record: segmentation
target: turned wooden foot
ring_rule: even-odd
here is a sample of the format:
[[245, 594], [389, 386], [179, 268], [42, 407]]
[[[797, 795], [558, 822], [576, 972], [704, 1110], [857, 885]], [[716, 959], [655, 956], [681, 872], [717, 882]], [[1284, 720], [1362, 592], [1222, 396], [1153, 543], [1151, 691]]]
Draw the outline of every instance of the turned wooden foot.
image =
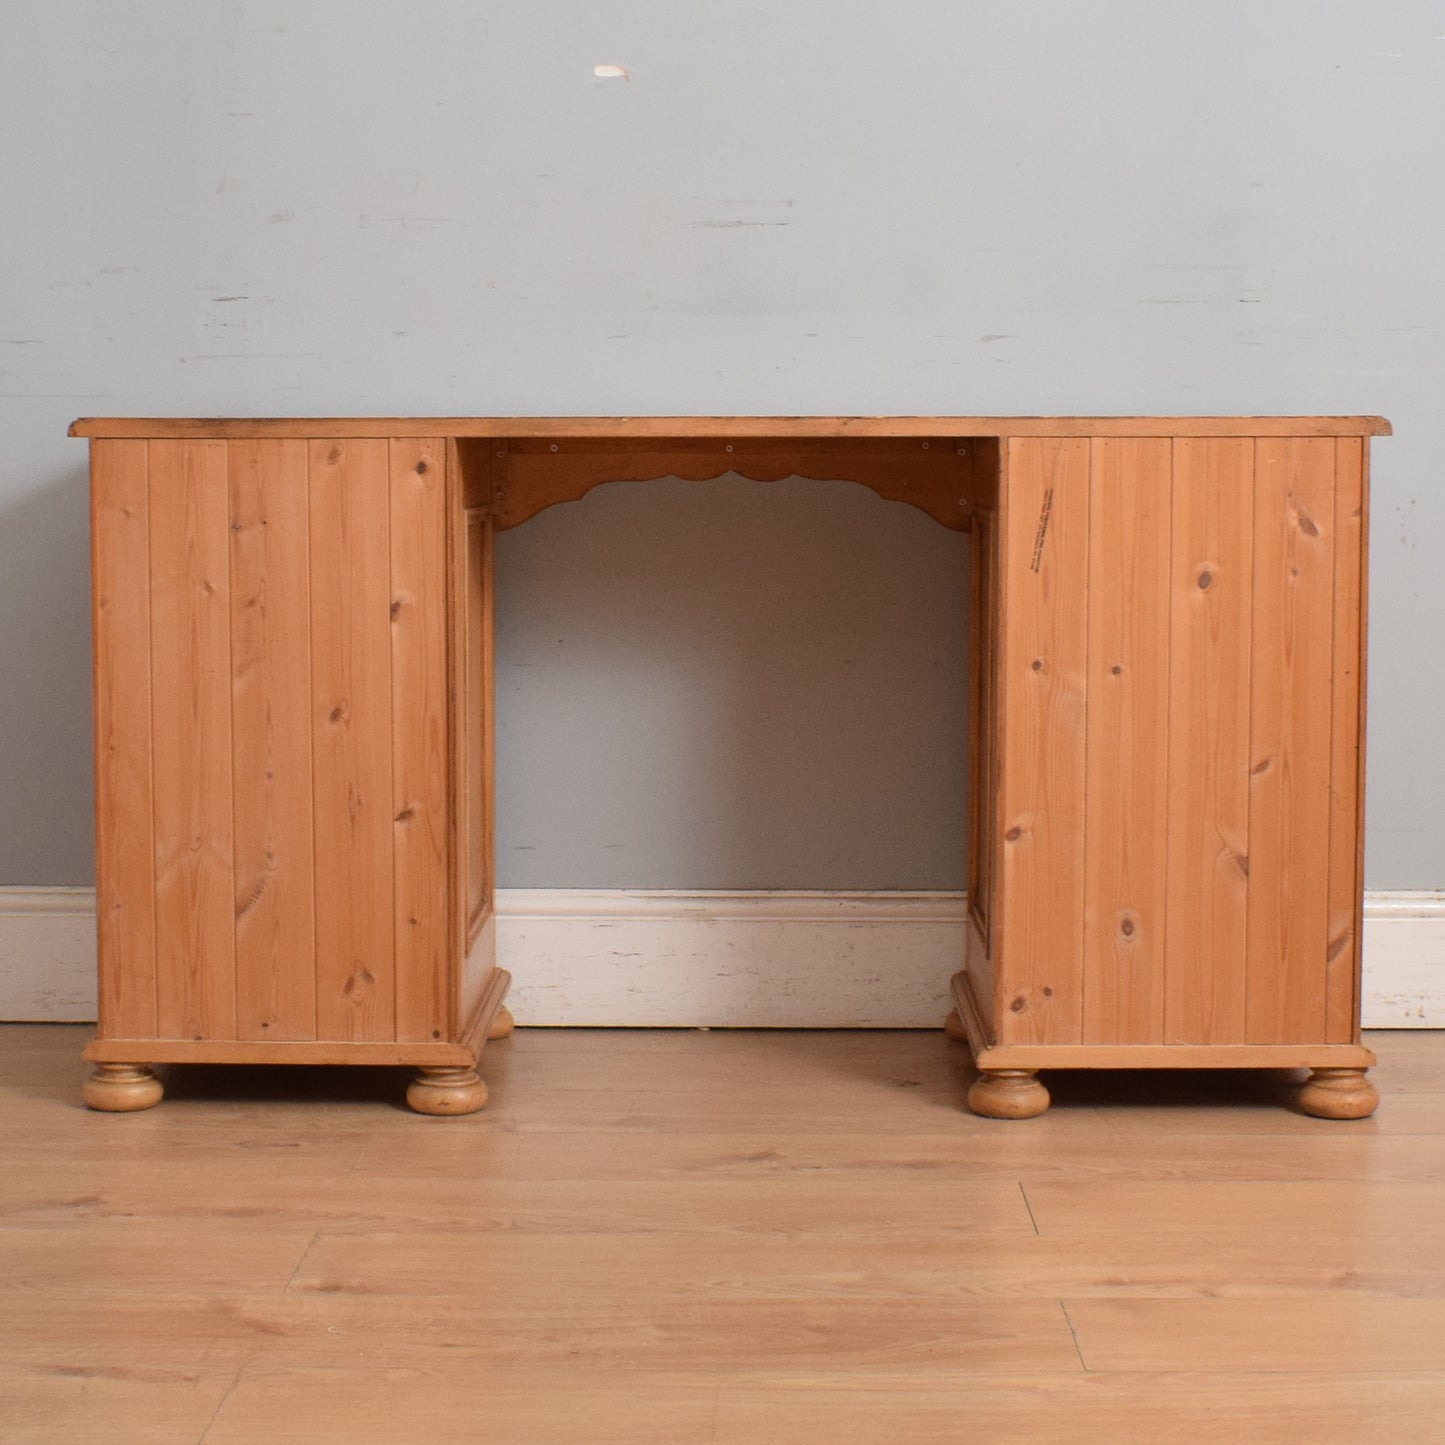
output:
[[515, 1021], [508, 1008], [504, 1005], [498, 1009], [488, 1028], [487, 1035], [488, 1040], [496, 1040], [506, 1037], [512, 1033], [515, 1026]]
[[1362, 1069], [1340, 1068], [1316, 1068], [1300, 1089], [1298, 1099], [1301, 1108], [1312, 1116], [1333, 1119], [1361, 1119], [1372, 1115], [1378, 1104], [1378, 1091]]
[[967, 1042], [967, 1035], [960, 1015], [957, 1008], [949, 1012], [944, 1022], [944, 1030], [949, 1038], [961, 1042]]
[[130, 1112], [148, 1109], [159, 1103], [163, 1095], [163, 1085], [148, 1066], [136, 1064], [99, 1063], [82, 1087], [83, 1102], [91, 1109], [109, 1112]]
[[968, 1106], [973, 1113], [986, 1117], [1005, 1119], [1023, 1119], [1042, 1115], [1050, 1105], [1050, 1097], [1034, 1071], [1001, 1069], [983, 1072], [970, 1088], [967, 1098]]
[[473, 1067], [423, 1067], [408, 1088], [406, 1098], [410, 1108], [418, 1113], [441, 1116], [451, 1116], [475, 1113], [484, 1107], [489, 1093]]

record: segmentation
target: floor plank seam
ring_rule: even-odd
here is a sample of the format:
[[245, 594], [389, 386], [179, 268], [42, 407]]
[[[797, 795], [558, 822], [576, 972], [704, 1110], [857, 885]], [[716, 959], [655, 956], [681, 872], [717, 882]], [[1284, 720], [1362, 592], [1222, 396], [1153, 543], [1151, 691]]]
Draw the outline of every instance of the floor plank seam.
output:
[[204, 1445], [221, 1413], [236, 1387], [246, 1367], [243, 1365], [237, 1369], [216, 1408], [198, 1440], [196, 1445]]
[[1072, 1339], [1081, 1368], [1086, 1373], [1092, 1373], [1082, 1352], [1076, 1328], [1069, 1312], [1066, 1301], [1060, 1297], [1059, 1302], [1064, 1318]]
[[288, 1294], [296, 1278], [299, 1274], [307, 1259], [319, 1240], [321, 1231], [314, 1233], [298, 1260], [292, 1273], [283, 1289], [283, 1294]]
[[1023, 1181], [1019, 1181], [1019, 1189], [1033, 1228], [1034, 1234], [1038, 1237], [1041, 1233], [1032, 1206], [1028, 1198]]

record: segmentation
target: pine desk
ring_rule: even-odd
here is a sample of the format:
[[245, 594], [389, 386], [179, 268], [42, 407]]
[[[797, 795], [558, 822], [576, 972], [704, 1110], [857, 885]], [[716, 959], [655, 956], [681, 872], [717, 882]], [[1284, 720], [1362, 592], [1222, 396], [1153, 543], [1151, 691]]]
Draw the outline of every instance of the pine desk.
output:
[[1359, 1033], [1363, 688], [1367, 437], [1389, 432], [1381, 418], [1115, 418], [877, 417], [480, 418], [81, 420], [71, 432], [91, 439], [100, 1025], [85, 1102], [105, 1110], [144, 1109], [161, 1098], [156, 1062], [389, 1063], [417, 1067], [407, 1100], [422, 1113], [472, 1113], [486, 1101], [476, 1065], [485, 1042], [509, 1029], [492, 923], [492, 535], [606, 481], [665, 477], [848, 478], [973, 534], [969, 919], [949, 1029], [971, 1045], [980, 1073], [968, 1101], [981, 1114], [1024, 1118], [1048, 1107], [1040, 1068], [1309, 1067], [1301, 1107], [1327, 1117], [1363, 1117], [1377, 1103]]

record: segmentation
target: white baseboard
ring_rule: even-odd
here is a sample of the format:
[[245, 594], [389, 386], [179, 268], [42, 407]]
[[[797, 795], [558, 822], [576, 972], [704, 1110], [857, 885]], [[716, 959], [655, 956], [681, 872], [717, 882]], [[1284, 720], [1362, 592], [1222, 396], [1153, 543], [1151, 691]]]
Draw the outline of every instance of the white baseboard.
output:
[[[963, 896], [943, 893], [706, 892], [570, 890], [502, 890], [498, 896], [499, 959], [515, 976], [509, 1005], [523, 1024], [591, 1026], [937, 1027], [948, 1007], [947, 981], [962, 954]], [[89, 1021], [95, 1018], [94, 894], [89, 888], [0, 889], [0, 1020]], [[1375, 892], [1365, 898], [1364, 1024], [1376, 1028], [1445, 1028], [1445, 892]]]
[[1365, 907], [1362, 1021], [1366, 1028], [1445, 1028], [1445, 891], [1379, 891], [1365, 894]]
[[84, 888], [11, 888], [0, 888], [0, 1021], [88, 1022], [96, 1019], [96, 934], [94, 889]]
[[962, 959], [964, 901], [960, 894], [923, 893], [729, 892], [507, 890], [498, 893], [499, 961], [514, 974], [509, 1004], [519, 1022], [542, 1024], [755, 1027], [936, 1027], [950, 1008], [948, 982]]

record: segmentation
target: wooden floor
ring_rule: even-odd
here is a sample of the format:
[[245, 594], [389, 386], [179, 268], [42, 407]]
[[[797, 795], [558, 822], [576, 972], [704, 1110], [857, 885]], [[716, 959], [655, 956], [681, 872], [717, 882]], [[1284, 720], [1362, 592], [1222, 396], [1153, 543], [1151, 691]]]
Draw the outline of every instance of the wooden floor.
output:
[[394, 1071], [171, 1069], [166, 1103], [152, 1113], [103, 1117], [78, 1106], [84, 1028], [0, 1027], [0, 1441], [12, 1442], [570, 1442], [810, 1442], [1328, 1442], [1445, 1441], [1445, 1033], [1376, 1034], [1382, 1107], [1370, 1122], [1321, 1122], [1283, 1109], [1285, 1075], [1050, 1075], [1056, 1107], [1038, 1121], [1000, 1124], [960, 1112], [970, 1073], [961, 1047], [928, 1033], [521, 1031], [486, 1054], [493, 1103], [472, 1119], [427, 1120], [400, 1108], [406, 1074]]

